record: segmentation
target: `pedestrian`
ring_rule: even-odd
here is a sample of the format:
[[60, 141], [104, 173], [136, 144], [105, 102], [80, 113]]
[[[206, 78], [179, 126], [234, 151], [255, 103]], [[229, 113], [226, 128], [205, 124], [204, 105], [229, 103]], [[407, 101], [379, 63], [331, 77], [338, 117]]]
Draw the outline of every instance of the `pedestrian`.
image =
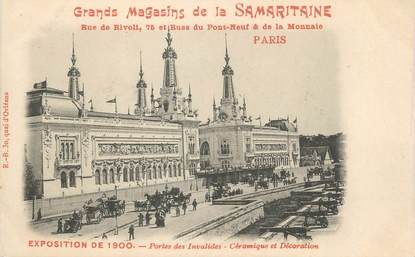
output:
[[58, 221], [58, 226], [57, 233], [62, 233], [63, 232], [62, 229], [62, 218], [59, 218]]
[[193, 211], [196, 211], [197, 203], [196, 199], [194, 199], [192, 203], [193, 207]]
[[143, 227], [144, 215], [140, 212], [138, 216], [138, 225], [139, 227]]
[[145, 216], [146, 226], [148, 226], [150, 224], [151, 216], [149, 212], [147, 211], [146, 215]]
[[288, 232], [286, 231], [284, 231], [284, 240], [287, 240], [288, 238]]
[[180, 216], [180, 209], [177, 205], [175, 211], [176, 209], [176, 216]]
[[130, 242], [132, 238], [134, 241], [134, 226], [132, 223], [129, 228], [129, 232], [128, 230], [129, 236], [129, 240]]
[[208, 202], [209, 200], [209, 192], [206, 192], [205, 195], [205, 202]]
[[103, 233], [101, 238], [103, 239], [107, 239], [107, 237], [106, 233]]
[[186, 213], [187, 205], [185, 201], [182, 206], [183, 212], [185, 216]]
[[37, 214], [37, 219], [38, 221], [41, 220], [42, 216], [41, 212], [41, 208], [39, 208]]

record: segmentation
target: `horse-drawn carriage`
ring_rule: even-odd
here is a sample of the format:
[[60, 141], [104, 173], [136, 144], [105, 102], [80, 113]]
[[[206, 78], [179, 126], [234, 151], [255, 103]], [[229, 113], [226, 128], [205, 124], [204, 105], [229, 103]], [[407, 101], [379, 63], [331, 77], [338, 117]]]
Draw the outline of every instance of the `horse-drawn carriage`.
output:
[[89, 206], [85, 206], [86, 220], [87, 224], [91, 224], [92, 222], [99, 223], [101, 222], [103, 214], [102, 216], [102, 214], [100, 206], [94, 205], [87, 205]]
[[150, 202], [147, 200], [136, 200], [135, 202], [134, 200], [134, 205], [135, 211], [140, 211], [138, 212], [147, 211], [149, 210], [151, 206], [150, 207]]
[[78, 217], [74, 217], [74, 216], [65, 220], [64, 225], [64, 230], [62, 230], [66, 233], [70, 232], [71, 233], [75, 233], [82, 228], [82, 223], [80, 218]]
[[112, 217], [116, 215], [118, 216], [125, 213], [125, 201], [123, 201], [119, 200], [114, 197], [106, 199], [107, 198], [99, 198], [96, 200], [97, 204], [97, 208], [99, 208], [102, 215], [102, 217]]

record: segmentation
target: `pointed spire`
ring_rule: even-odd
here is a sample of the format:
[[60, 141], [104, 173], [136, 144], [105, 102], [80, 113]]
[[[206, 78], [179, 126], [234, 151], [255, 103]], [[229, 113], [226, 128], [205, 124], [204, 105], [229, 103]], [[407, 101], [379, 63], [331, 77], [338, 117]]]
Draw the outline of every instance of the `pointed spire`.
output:
[[170, 26], [168, 26], [168, 31], [166, 39], [167, 42], [169, 47], [170, 47], [173, 39], [172, 39], [170, 31]]
[[246, 106], [245, 96], [243, 96], [243, 105]]
[[72, 33], [72, 54], [71, 61], [73, 66], [75, 66], [76, 61], [75, 50], [74, 37], [74, 33]]
[[189, 91], [188, 96], [190, 99], [192, 96], [191, 91], [191, 87], [189, 82], [189, 90], [188, 93]]
[[144, 74], [143, 72], [142, 65], [142, 53], [140, 49], [140, 73], [139, 71], [140, 80], [141, 80]]
[[226, 50], [225, 55], [225, 59], [224, 57], [226, 64], [227, 65], [228, 65], [230, 58], [228, 54], [227, 38], [227, 34], [225, 32], [225, 48]]

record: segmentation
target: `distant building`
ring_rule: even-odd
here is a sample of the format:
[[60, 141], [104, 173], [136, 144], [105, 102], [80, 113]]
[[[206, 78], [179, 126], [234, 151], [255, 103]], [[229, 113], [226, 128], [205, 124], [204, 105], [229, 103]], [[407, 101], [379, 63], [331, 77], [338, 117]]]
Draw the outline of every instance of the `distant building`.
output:
[[301, 166], [312, 166], [327, 165], [332, 163], [333, 161], [332, 155], [329, 147], [327, 146], [320, 146], [318, 147], [302, 147], [301, 150]]
[[226, 45], [225, 58], [225, 65], [222, 70], [223, 82], [223, 91], [219, 106], [216, 105], [215, 99], [213, 99], [213, 117], [206, 124], [202, 124], [199, 129], [200, 141], [200, 162], [201, 166], [200, 175], [209, 177], [211, 182], [220, 181], [238, 180], [240, 176], [246, 173], [272, 173], [275, 168], [280, 168], [299, 167], [299, 136], [296, 124], [291, 122], [287, 119], [270, 120], [265, 126], [252, 124], [252, 118], [248, 116], [245, 98], [242, 101], [242, 105], [239, 105], [239, 100], [236, 96], [232, 76], [233, 78], [234, 72], [229, 63], [230, 59]]

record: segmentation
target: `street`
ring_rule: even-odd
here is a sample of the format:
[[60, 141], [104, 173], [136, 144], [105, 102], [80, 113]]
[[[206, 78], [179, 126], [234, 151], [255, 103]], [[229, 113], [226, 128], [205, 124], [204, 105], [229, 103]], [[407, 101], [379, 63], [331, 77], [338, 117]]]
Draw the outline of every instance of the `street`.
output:
[[[181, 216], [176, 216], [174, 207], [171, 209], [171, 213], [166, 215], [165, 227], [156, 228], [155, 221], [154, 212], [151, 212], [152, 219], [149, 226], [138, 227], [138, 212], [135, 211], [133, 202], [126, 203], [126, 213], [117, 217], [118, 228], [118, 235], [115, 235], [116, 222], [114, 217], [105, 218], [99, 223], [86, 224], [84, 216], [82, 229], [75, 233], [56, 233], [57, 229], [57, 219], [53, 220], [32, 224], [32, 228], [37, 232], [41, 234], [47, 234], [52, 235], [58, 239], [69, 239], [73, 238], [87, 240], [101, 237], [105, 232], [109, 240], [128, 240], [128, 228], [130, 224], [134, 224], [135, 232], [135, 240], [149, 242], [155, 239], [160, 240], [160, 239], [171, 240], [173, 236], [185, 230], [224, 214], [237, 207], [232, 205], [214, 205], [204, 202], [206, 189], [191, 192], [191, 203], [195, 198], [198, 203], [197, 210], [193, 211], [190, 203], [184, 216], [183, 211], [180, 207]], [[238, 188], [242, 189], [244, 194], [251, 193], [255, 191], [254, 187], [247, 184], [232, 185], [232, 188]], [[298, 182], [303, 182], [303, 178], [306, 174], [307, 168], [295, 168], [294, 172]], [[270, 182], [270, 188], [273, 188], [272, 184]], [[278, 187], [282, 187], [281, 182]]]

